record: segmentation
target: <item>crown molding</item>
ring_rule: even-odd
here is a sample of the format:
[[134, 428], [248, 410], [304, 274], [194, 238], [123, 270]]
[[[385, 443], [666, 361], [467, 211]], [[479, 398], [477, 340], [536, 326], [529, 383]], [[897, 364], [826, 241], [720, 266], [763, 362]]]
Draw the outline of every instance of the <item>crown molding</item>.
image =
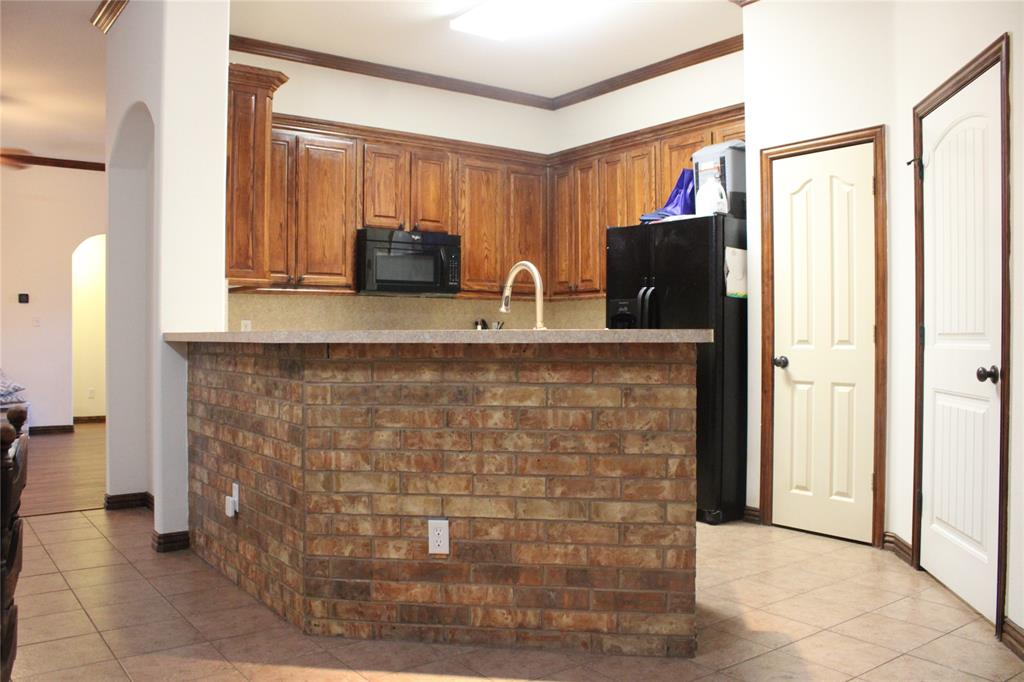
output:
[[549, 110], [556, 110], [612, 92], [646, 80], [739, 51], [743, 50], [743, 36], [737, 35], [589, 85], [553, 98], [495, 86], [320, 52], [242, 36], [230, 35], [230, 49], [236, 51], [412, 84], [466, 94]]

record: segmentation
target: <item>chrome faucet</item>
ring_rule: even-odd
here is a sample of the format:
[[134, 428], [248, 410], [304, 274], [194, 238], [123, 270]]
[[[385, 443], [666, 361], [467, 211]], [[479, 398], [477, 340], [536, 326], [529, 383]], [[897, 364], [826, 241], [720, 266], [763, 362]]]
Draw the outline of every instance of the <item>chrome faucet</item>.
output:
[[510, 270], [506, 279], [502, 296], [502, 302], [498, 312], [505, 313], [510, 312], [513, 283], [518, 273], [524, 270], [528, 271], [533, 280], [535, 288], [535, 300], [536, 318], [535, 329], [546, 329], [543, 322], [543, 285], [540, 272], [532, 262], [524, 260], [516, 263]]

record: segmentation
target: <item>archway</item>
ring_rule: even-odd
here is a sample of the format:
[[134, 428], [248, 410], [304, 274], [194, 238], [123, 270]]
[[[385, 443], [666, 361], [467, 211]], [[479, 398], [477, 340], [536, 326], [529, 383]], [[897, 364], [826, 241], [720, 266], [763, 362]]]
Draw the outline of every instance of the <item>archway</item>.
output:
[[107, 507], [135, 506], [141, 497], [152, 491], [151, 442], [151, 399], [149, 389], [152, 384], [154, 342], [156, 327], [152, 312], [155, 308], [154, 205], [154, 123], [150, 111], [142, 102], [133, 105], [125, 114], [113, 144], [108, 166], [107, 303], [106, 335], [107, 339]]
[[106, 234], [96, 234], [82, 241], [74, 250], [71, 257], [72, 307], [72, 414], [76, 424], [104, 421], [106, 414], [106, 325]]

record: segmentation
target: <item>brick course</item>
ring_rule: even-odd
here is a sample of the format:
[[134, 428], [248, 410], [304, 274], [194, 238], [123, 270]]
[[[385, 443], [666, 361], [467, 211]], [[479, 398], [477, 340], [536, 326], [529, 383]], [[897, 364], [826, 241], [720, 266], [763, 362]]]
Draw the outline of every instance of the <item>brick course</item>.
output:
[[[191, 541], [197, 552], [233, 581], [307, 632], [353, 637], [580, 649], [611, 653], [692, 656], [695, 650], [694, 597], [695, 532], [694, 347], [650, 344], [370, 346], [199, 344], [189, 347], [189, 480]], [[451, 555], [427, 555], [426, 519], [445, 516], [450, 521]], [[241, 515], [225, 518], [222, 503], [234, 480], [241, 486]]]

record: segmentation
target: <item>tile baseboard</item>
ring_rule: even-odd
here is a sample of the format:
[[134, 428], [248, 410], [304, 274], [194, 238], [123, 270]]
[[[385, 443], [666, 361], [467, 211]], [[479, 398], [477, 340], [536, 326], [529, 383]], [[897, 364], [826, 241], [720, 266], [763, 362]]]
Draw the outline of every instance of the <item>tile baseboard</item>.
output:
[[29, 435], [45, 435], [49, 434], [74, 433], [74, 424], [67, 424], [64, 425], [33, 426], [29, 427]]
[[1014, 653], [1019, 657], [1024, 659], [1024, 628], [1016, 624], [1008, 618], [1004, 618], [1002, 642]]
[[106, 423], [106, 415], [97, 415], [95, 416], [77, 416], [73, 417], [73, 424], [94, 423]]
[[152, 547], [155, 552], [169, 552], [187, 549], [190, 545], [189, 531], [183, 531], [160, 534], [154, 530], [152, 536]]
[[759, 507], [746, 506], [744, 512], [744, 520], [751, 523], [760, 524], [762, 523], [761, 514]]
[[104, 500], [104, 509], [111, 510], [144, 507], [151, 510], [155, 507], [152, 494], [148, 492], [138, 492], [112, 495], [106, 494]]

